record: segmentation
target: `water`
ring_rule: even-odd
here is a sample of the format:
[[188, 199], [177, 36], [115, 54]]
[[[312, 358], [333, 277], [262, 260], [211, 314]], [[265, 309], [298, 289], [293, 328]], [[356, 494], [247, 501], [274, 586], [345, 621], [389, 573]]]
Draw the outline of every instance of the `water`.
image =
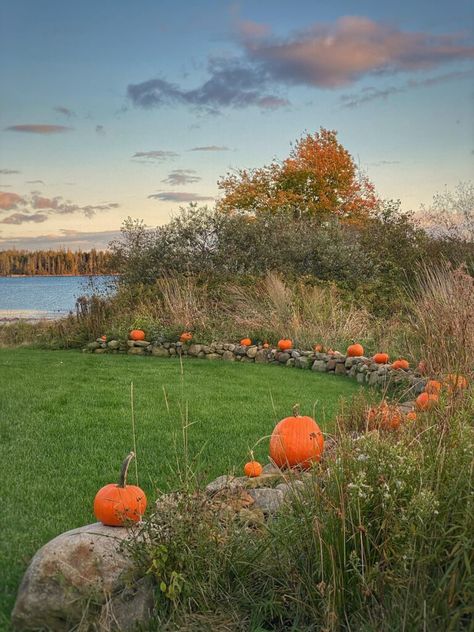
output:
[[75, 301], [77, 297], [103, 291], [113, 283], [114, 277], [105, 275], [92, 277], [86, 276], [43, 276], [21, 277], [0, 277], [0, 321], [5, 321], [19, 319], [31, 320], [60, 318], [75, 310]]

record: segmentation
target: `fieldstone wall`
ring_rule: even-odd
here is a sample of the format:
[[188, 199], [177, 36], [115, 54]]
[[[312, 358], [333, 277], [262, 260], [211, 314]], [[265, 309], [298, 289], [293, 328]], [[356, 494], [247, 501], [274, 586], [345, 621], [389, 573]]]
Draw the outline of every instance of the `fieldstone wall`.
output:
[[337, 352], [330, 354], [300, 349], [292, 349], [281, 351], [275, 348], [266, 348], [262, 345], [252, 345], [248, 346], [231, 343], [215, 342], [208, 344], [151, 341], [125, 341], [113, 340], [107, 341], [100, 338], [88, 344], [85, 351], [96, 353], [124, 353], [136, 355], [148, 355], [167, 358], [172, 357], [186, 356], [208, 360], [231, 362], [273, 364], [354, 378], [359, 383], [380, 388], [399, 387], [406, 390], [406, 394], [414, 397], [423, 391], [427, 379], [412, 369], [393, 369], [391, 364], [378, 364], [368, 357], [349, 357]]

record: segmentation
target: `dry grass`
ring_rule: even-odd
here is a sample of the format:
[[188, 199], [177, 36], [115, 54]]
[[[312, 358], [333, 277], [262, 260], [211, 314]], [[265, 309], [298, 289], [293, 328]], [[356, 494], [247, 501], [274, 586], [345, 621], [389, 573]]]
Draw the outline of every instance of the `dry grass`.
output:
[[416, 292], [412, 292], [409, 319], [410, 329], [409, 340], [412, 356], [424, 360], [431, 375], [446, 373], [471, 373], [473, 368], [474, 348], [474, 279], [463, 268], [453, 269], [447, 264], [433, 270], [424, 268], [419, 275]]

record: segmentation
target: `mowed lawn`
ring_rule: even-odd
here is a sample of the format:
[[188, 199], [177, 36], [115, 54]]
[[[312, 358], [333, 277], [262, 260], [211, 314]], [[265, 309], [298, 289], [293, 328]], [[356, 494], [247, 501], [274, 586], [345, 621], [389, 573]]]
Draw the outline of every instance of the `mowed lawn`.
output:
[[[315, 414], [323, 432], [330, 432], [340, 398], [350, 398], [360, 387], [349, 379], [283, 367], [185, 359], [182, 364], [176, 359], [114, 355], [91, 355], [73, 351], [50, 351], [19, 349], [0, 349], [0, 443], [2, 466], [2, 510], [0, 534], [0, 625], [6, 626], [20, 579], [31, 557], [39, 547], [61, 532], [93, 522], [92, 504], [95, 493], [104, 484], [116, 481], [122, 459], [134, 447], [130, 403], [130, 385], [133, 381], [139, 483], [145, 490], [151, 504], [158, 491], [179, 487], [178, 468], [182, 470], [185, 462], [182, 430], [184, 411], [188, 410], [188, 452], [190, 468], [203, 483], [221, 474], [234, 471], [240, 473], [250, 448], [261, 438], [269, 435], [278, 420], [290, 414], [294, 402], [300, 404], [302, 414]], [[256, 445], [255, 454], [262, 462], [267, 462], [268, 438]], [[130, 483], [136, 483], [134, 463], [130, 468]]]

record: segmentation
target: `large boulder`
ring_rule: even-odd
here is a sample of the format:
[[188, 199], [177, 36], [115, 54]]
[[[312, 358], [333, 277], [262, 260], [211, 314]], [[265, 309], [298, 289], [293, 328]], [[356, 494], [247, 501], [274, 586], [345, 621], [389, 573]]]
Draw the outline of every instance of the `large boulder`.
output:
[[101, 630], [133, 630], [136, 625], [147, 623], [153, 608], [153, 587], [149, 581], [137, 576], [133, 562], [121, 545], [129, 535], [127, 528], [109, 527], [96, 523], [63, 533], [44, 545], [34, 556], [23, 578], [12, 615], [12, 626], [18, 630], [48, 630], [52, 632], [65, 632], [75, 629], [81, 621], [84, 628], [87, 621], [101, 622]]

